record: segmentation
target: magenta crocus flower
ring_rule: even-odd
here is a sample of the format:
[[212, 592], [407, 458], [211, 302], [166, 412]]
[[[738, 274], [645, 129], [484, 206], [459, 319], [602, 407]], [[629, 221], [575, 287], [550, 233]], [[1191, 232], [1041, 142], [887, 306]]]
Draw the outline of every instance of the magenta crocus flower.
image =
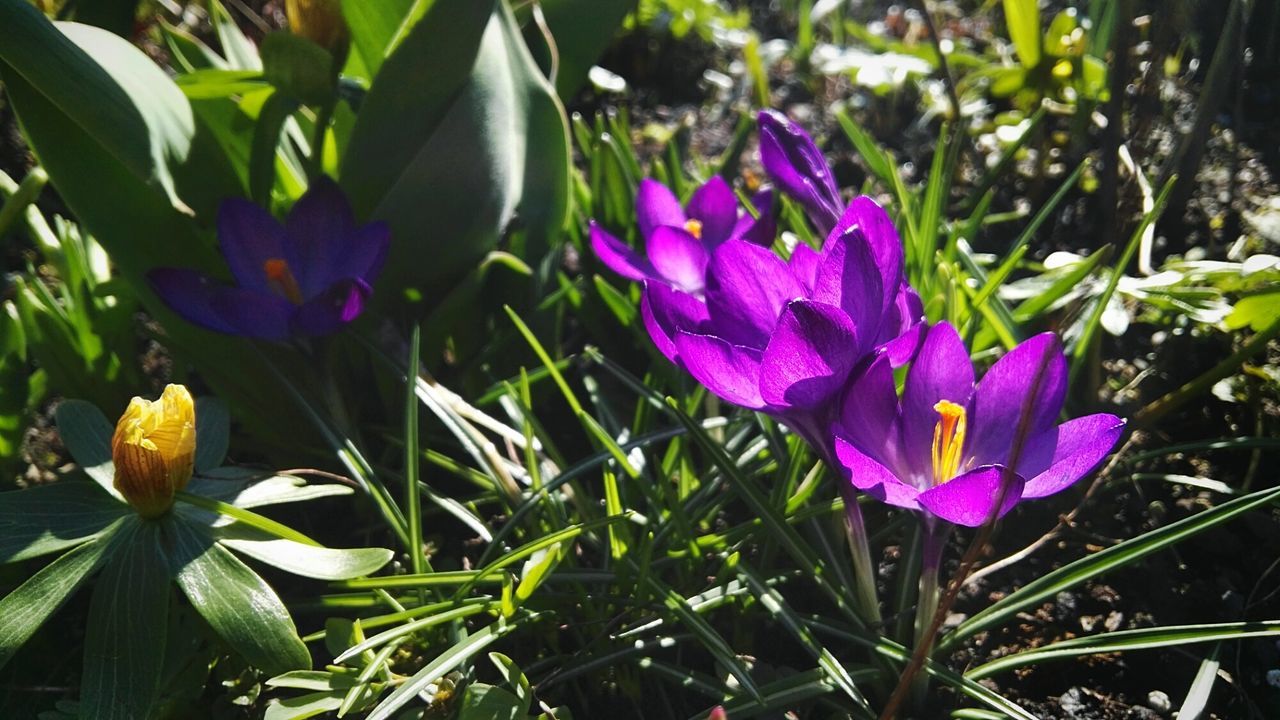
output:
[[685, 292], [700, 295], [705, 290], [705, 273], [710, 254], [726, 241], [739, 239], [763, 245], [773, 243], [776, 226], [771, 214], [771, 193], [758, 193], [753, 200], [759, 215], [759, 219], [739, 210], [739, 203], [728, 183], [718, 176], [714, 176], [693, 193], [686, 208], [682, 206], [672, 191], [658, 181], [647, 178], [641, 182], [636, 201], [636, 214], [645, 255], [640, 254], [593, 222], [590, 231], [590, 242], [595, 253], [607, 267], [622, 276], [635, 281], [659, 281]]
[[764, 110], [758, 116], [761, 162], [766, 172], [780, 190], [801, 204], [820, 232], [829, 233], [835, 226], [842, 214], [843, 203], [830, 166], [821, 152], [807, 133], [781, 113], [773, 110]]
[[390, 239], [389, 228], [381, 222], [357, 226], [347, 199], [335, 183], [321, 176], [296, 203], [282, 226], [265, 210], [242, 198], [227, 199], [220, 206], [217, 223], [220, 248], [236, 285], [225, 285], [193, 269], [157, 268], [147, 275], [154, 292], [187, 321], [218, 332], [276, 341], [292, 337], [327, 335], [358, 317], [372, 292], [371, 283], [384, 263]]
[[954, 524], [976, 528], [994, 515], [1003, 515], [1022, 500], [1048, 496], [1065, 489], [1094, 469], [1110, 452], [1123, 432], [1124, 420], [1109, 414], [1089, 415], [1058, 424], [1067, 389], [1067, 366], [1058, 337], [1049, 332], [1027, 339], [995, 363], [978, 383], [967, 351], [956, 330], [945, 322], [930, 328], [908, 373], [901, 398], [897, 398], [892, 372], [886, 358], [878, 358], [848, 386], [835, 439], [835, 455], [853, 486], [887, 503], [923, 512]]
[[911, 356], [920, 315], [915, 294], [903, 290], [902, 245], [883, 210], [866, 197], [855, 199], [820, 253], [800, 245], [788, 263], [766, 248], [740, 240], [728, 240], [712, 253], [707, 264], [704, 299], [657, 282], [648, 282], [641, 311], [648, 331], [660, 351], [725, 401], [778, 416], [826, 455], [835, 400], [856, 366], [878, 351], [899, 365]]

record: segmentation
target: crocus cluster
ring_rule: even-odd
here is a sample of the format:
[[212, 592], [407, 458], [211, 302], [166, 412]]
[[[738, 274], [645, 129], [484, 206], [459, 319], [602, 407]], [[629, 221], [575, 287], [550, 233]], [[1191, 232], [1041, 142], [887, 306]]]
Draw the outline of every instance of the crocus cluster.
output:
[[[802, 436], [856, 488], [886, 502], [960, 525], [976, 526], [1009, 511], [1018, 501], [1057, 493], [1087, 474], [1110, 452], [1123, 430], [1123, 420], [1101, 413], [1058, 424], [1066, 393], [1066, 364], [1058, 338], [1048, 333], [1027, 340], [996, 362], [979, 382], [960, 335], [947, 323], [926, 327], [921, 300], [905, 281], [903, 245], [886, 211], [865, 195], [844, 203], [824, 156], [803, 130], [779, 113], [767, 110], [759, 116], [761, 162], [776, 188], [799, 203], [825, 240], [820, 249], [799, 242], [785, 259], [772, 251], [774, 224], [766, 205], [755, 222], [740, 212], [726, 183], [716, 178], [695, 192], [684, 210], [671, 191], [653, 180], [644, 181], [637, 199], [637, 214], [647, 258], [593, 224], [592, 245], [603, 263], [623, 276], [644, 283], [641, 311], [645, 326], [659, 351], [725, 401], [772, 415]], [[892, 368], [909, 364], [904, 392], [898, 396]]]

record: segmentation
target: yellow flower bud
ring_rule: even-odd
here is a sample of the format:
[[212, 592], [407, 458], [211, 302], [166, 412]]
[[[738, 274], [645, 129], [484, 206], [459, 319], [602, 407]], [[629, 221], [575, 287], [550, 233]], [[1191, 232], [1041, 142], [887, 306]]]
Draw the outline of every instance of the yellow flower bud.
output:
[[183, 385], [169, 384], [157, 401], [148, 401], [140, 397], [134, 397], [118, 422], [111, 443], [115, 471], [114, 486], [142, 517], [152, 518], [162, 515], [172, 506], [175, 493], [185, 487], [193, 472], [196, 434], [194, 402], [188, 390]]
[[345, 55], [349, 39], [349, 31], [342, 13], [340, 0], [286, 0], [286, 13], [290, 29], [294, 34], [308, 39], [327, 50], [337, 58]]

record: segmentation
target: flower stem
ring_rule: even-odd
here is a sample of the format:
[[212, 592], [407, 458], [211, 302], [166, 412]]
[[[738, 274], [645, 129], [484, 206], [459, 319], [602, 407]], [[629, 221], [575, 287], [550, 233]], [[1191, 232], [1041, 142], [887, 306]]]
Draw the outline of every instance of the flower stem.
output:
[[[950, 526], [938, 522], [935, 518], [923, 517], [924, 526], [921, 549], [921, 567], [919, 579], [919, 588], [914, 633], [915, 647], [927, 642], [932, 642], [934, 638], [927, 636], [936, 626], [934, 621], [938, 610], [939, 600], [939, 575], [941, 560]], [[925, 700], [930, 676], [926, 673], [917, 673], [912, 686], [912, 698], [918, 711]]]
[[849, 544], [855, 576], [857, 602], [861, 607], [864, 619], [868, 625], [878, 628], [882, 622], [876, 591], [875, 574], [870, 551], [870, 545], [865, 524], [856, 492], [850, 483], [841, 483], [841, 494], [844, 501], [846, 532]]

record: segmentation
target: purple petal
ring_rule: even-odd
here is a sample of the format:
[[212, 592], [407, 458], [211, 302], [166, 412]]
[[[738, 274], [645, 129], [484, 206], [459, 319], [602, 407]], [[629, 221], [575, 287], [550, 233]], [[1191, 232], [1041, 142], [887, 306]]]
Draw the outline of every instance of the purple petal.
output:
[[810, 410], [830, 399], [844, 384], [851, 370], [858, 360], [856, 332], [847, 315], [837, 307], [807, 300], [794, 300], [784, 309], [762, 358], [760, 372], [760, 393], [765, 402], [777, 408], [793, 407]]
[[705, 286], [705, 278], [709, 255], [703, 244], [692, 235], [682, 229], [666, 226], [655, 228], [648, 240], [646, 248], [650, 263], [660, 276], [676, 287], [690, 293], [701, 294]]
[[1006, 485], [998, 516], [1003, 517], [1018, 503], [1022, 496], [1024, 480], [1011, 470], [998, 466], [984, 466], [962, 474], [951, 480], [919, 493], [918, 502], [925, 510], [942, 519], [957, 525], [976, 527], [984, 524], [991, 516], [997, 501], [1001, 496], [1002, 485]]
[[[777, 224], [773, 212], [773, 193], [767, 189], [755, 194], [752, 199], [752, 204], [757, 211], [758, 217], [753, 218], [750, 213], [744, 212], [739, 216], [730, 235], [730, 239], [739, 239], [766, 247], [772, 246], [777, 234]], [[704, 232], [704, 244], [707, 239]]]
[[1105, 414], [1096, 414], [1073, 419], [1058, 427], [1056, 452], [1048, 469], [1027, 481], [1023, 496], [1027, 498], [1038, 498], [1054, 494], [1070, 486], [1093, 470], [1112, 450], [1124, 431], [1125, 421], [1113, 415]]
[[859, 489], [883, 502], [908, 509], [920, 509], [917, 500], [919, 490], [900, 479], [884, 465], [866, 454], [837, 434], [834, 441], [836, 456], [850, 482]]
[[927, 327], [924, 322], [923, 305], [918, 295], [908, 286], [904, 284], [899, 289], [895, 303], [890, 307], [889, 312], [882, 320], [879, 335], [875, 342], [876, 346], [883, 346], [894, 367], [899, 367], [911, 361], [917, 352]]
[[1010, 464], [1009, 453], [1025, 444], [1026, 438], [1034, 437], [1053, 428], [1064, 403], [1067, 386], [1067, 366], [1058, 338], [1052, 333], [1044, 333], [1024, 341], [996, 362], [977, 385], [970, 425], [972, 442], [969, 455], [978, 464]]
[[266, 340], [281, 341], [288, 339], [292, 334], [290, 319], [298, 307], [276, 294], [235, 287], [221, 287], [215, 292], [210, 304], [214, 312], [233, 328], [235, 334]]
[[661, 282], [645, 282], [645, 290], [642, 296], [641, 311], [643, 322], [652, 340], [662, 354], [675, 364], [683, 366], [683, 362], [679, 359], [674, 337], [679, 331], [702, 333], [708, 320], [706, 304], [695, 297], [675, 289]]
[[285, 229], [294, 254], [293, 271], [304, 298], [310, 298], [324, 291], [333, 283], [352, 274], [343, 264], [348, 246], [356, 230], [355, 220], [348, 200], [337, 184], [322, 174], [313, 181], [307, 191], [294, 205], [286, 219]]
[[710, 335], [694, 334], [681, 331], [675, 335], [675, 344], [680, 358], [691, 375], [715, 394], [728, 402], [751, 409], [759, 409], [765, 406], [759, 390], [761, 353], [757, 350], [732, 344], [721, 338]]
[[823, 234], [828, 233], [840, 216], [842, 202], [829, 165], [810, 137], [803, 130], [780, 113], [772, 110], [764, 110], [758, 116], [760, 132], [760, 153], [762, 165], [777, 186], [804, 206], [813, 222]]
[[242, 198], [230, 198], [221, 203], [217, 219], [218, 237], [221, 251], [236, 282], [243, 288], [264, 291], [271, 291], [265, 270], [267, 260], [280, 259], [292, 266], [296, 264], [296, 259], [283, 227], [264, 209]]
[[640, 182], [636, 203], [636, 214], [641, 236], [647, 241], [657, 227], [666, 226], [683, 227], [687, 218], [679, 201], [671, 190], [661, 183], [650, 178], [646, 178]]
[[590, 241], [593, 251], [606, 267], [625, 278], [635, 281], [642, 281], [657, 274], [649, 261], [612, 235], [604, 231], [593, 221], [590, 226]]
[[897, 454], [892, 442], [898, 411], [898, 399], [892, 370], [888, 358], [882, 355], [877, 357], [865, 368], [853, 376], [848, 385], [841, 407], [840, 422], [846, 435], [857, 445], [881, 460], [893, 466], [897, 466]]
[[292, 320], [294, 330], [302, 335], [319, 336], [333, 333], [359, 316], [372, 292], [369, 286], [362, 280], [349, 278], [338, 282], [297, 308]]
[[789, 301], [803, 296], [803, 291], [783, 261], [769, 249], [738, 240], [724, 242], [713, 254], [708, 267], [706, 282], [706, 298], [711, 320], [712, 332], [735, 344], [762, 350], [767, 343], [784, 305]]
[[793, 274], [803, 287], [807, 294], [812, 295], [818, 271], [822, 261], [822, 256], [805, 243], [801, 242], [794, 247], [788, 264]]
[[207, 276], [194, 270], [174, 268], [155, 268], [146, 275], [152, 289], [168, 307], [187, 321], [199, 326], [222, 333], [236, 334], [237, 330], [213, 310], [212, 303], [215, 294], [223, 287]]
[[688, 217], [698, 220], [702, 224], [701, 239], [709, 248], [713, 248], [729, 238], [737, 221], [738, 207], [737, 198], [727, 182], [716, 174], [693, 193], [686, 208]]
[[[931, 454], [934, 429], [940, 418], [934, 406], [943, 399], [963, 406], [967, 405], [973, 392], [974, 372], [967, 350], [958, 334], [952, 326], [944, 322], [930, 328], [907, 375], [901, 402], [901, 424], [903, 459], [917, 473], [927, 476], [932, 475]], [[968, 426], [972, 429], [973, 421], [969, 417]]]
[[852, 232], [867, 245], [881, 274], [882, 308], [886, 312], [896, 299], [897, 289], [904, 283], [904, 251], [902, 242], [887, 213], [870, 197], [863, 195], [852, 200], [829, 237], [828, 242]]
[[848, 314], [867, 346], [860, 349], [865, 352], [871, 349], [871, 343], [878, 334], [883, 314], [881, 280], [881, 274], [867, 245], [858, 238], [855, 231], [829, 241], [824, 249], [811, 296], [815, 300], [838, 306]]
[[349, 240], [342, 254], [340, 265], [349, 276], [360, 278], [370, 285], [380, 273], [387, 257], [390, 241], [390, 228], [385, 222], [375, 222], [357, 228]]

